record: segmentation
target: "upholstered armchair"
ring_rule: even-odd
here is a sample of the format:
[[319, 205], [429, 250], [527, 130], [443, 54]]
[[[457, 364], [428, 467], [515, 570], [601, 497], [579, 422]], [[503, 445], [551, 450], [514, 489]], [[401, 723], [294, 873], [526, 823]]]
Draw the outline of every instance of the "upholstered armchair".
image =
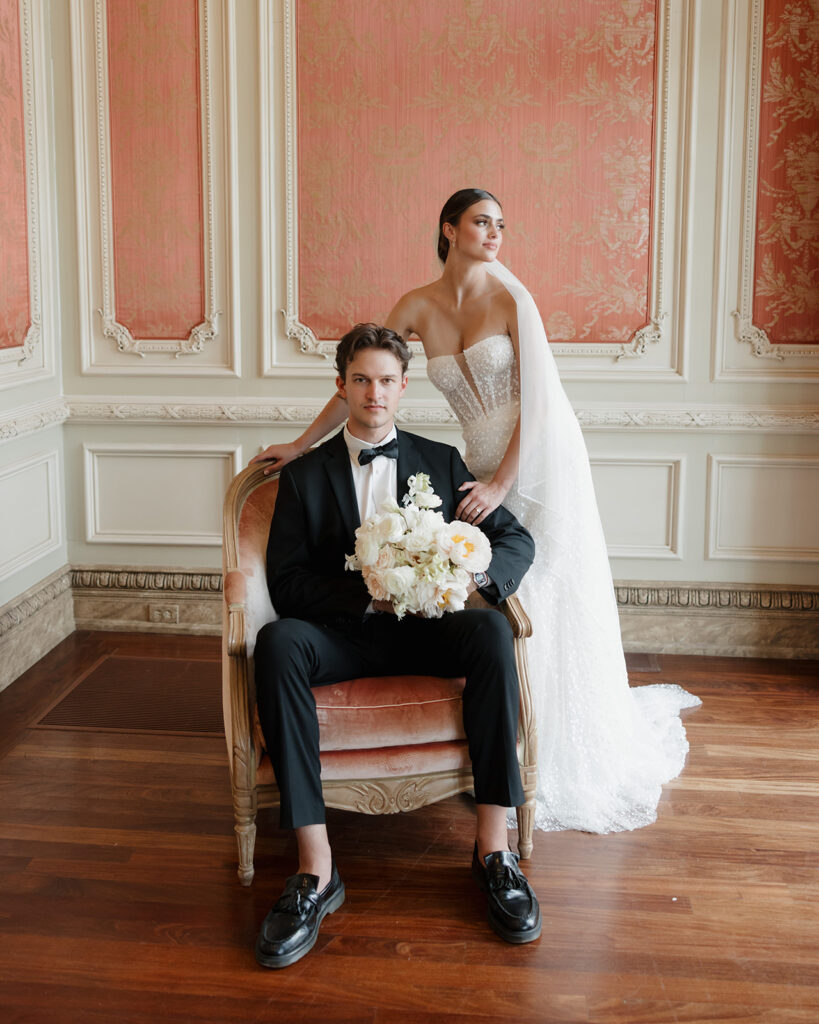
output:
[[[465, 680], [412, 676], [356, 679], [314, 688], [320, 727], [322, 782], [326, 806], [375, 814], [411, 810], [472, 788], [472, 777], [462, 719], [461, 694]], [[256, 714], [253, 657], [256, 634], [263, 624], [276, 618], [266, 586], [265, 566], [267, 538], [278, 489], [278, 474], [265, 476], [261, 465], [252, 465], [238, 474], [229, 486], [224, 505], [224, 545], [223, 709], [239, 855], [238, 877], [244, 886], [252, 882], [257, 809], [278, 805], [278, 791]], [[536, 742], [524, 642], [532, 627], [516, 596], [499, 606], [513, 626], [520, 686], [519, 758], [526, 804], [517, 810], [520, 856], [531, 856], [536, 772]]]

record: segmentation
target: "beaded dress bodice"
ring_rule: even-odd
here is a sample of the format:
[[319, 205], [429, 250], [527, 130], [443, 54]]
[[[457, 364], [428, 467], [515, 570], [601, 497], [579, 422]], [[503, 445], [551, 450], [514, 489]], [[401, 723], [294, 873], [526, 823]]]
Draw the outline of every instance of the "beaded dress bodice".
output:
[[461, 425], [466, 446], [465, 461], [476, 478], [486, 480], [491, 478], [504, 455], [520, 411], [520, 390], [518, 369], [511, 338], [504, 333], [483, 338], [460, 353], [437, 356], [428, 359], [427, 372], [432, 383], [446, 398]]

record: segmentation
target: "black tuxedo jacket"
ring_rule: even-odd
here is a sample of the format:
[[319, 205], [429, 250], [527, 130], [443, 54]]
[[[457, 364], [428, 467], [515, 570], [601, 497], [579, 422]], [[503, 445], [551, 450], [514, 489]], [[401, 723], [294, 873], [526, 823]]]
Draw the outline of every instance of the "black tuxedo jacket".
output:
[[[316, 449], [289, 464], [281, 471], [278, 494], [267, 547], [267, 580], [273, 606], [279, 616], [324, 622], [340, 618], [362, 618], [371, 599], [360, 573], [344, 570], [345, 556], [354, 552], [355, 533], [360, 521], [349, 455], [342, 430]], [[407, 477], [419, 472], [428, 473], [433, 491], [443, 499], [438, 509], [448, 522], [454, 520], [456, 508], [467, 492], [457, 491], [462, 482], [474, 479], [454, 447], [398, 430], [397, 501], [407, 493]], [[492, 583], [480, 592], [493, 603], [514, 593], [534, 558], [534, 543], [530, 534], [507, 509], [500, 505], [480, 526], [492, 545], [492, 559], [488, 572]]]

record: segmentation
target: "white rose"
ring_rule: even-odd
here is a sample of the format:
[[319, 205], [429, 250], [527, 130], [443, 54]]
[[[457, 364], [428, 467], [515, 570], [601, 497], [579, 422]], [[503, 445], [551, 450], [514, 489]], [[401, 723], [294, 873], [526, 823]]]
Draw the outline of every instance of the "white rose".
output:
[[363, 566], [371, 565], [376, 562], [381, 546], [378, 540], [370, 530], [362, 530], [357, 533], [355, 552], [359, 562]]
[[373, 568], [381, 570], [384, 569], [393, 568], [396, 564], [396, 552], [392, 545], [386, 545], [379, 551], [378, 556], [373, 564]]
[[377, 537], [381, 544], [393, 544], [400, 540], [404, 534], [405, 530], [405, 523], [403, 518], [399, 513], [389, 512], [384, 514], [375, 521], [373, 533]]
[[380, 600], [384, 601], [389, 599], [389, 595], [380, 578], [380, 571], [366, 565], [362, 570], [362, 574], [369, 593], [373, 600]]
[[415, 579], [415, 570], [410, 566], [399, 566], [384, 570], [381, 574], [381, 582], [391, 598], [403, 598], [411, 592]]

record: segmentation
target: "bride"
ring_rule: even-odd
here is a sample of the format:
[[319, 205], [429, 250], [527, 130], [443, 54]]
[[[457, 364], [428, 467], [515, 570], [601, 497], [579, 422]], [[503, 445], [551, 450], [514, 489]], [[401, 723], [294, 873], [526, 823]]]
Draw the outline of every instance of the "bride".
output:
[[[444, 394], [462, 426], [466, 462], [477, 481], [464, 483], [458, 518], [478, 524], [502, 502], [533, 533], [537, 556], [518, 592], [534, 626], [527, 650], [538, 734], [536, 827], [549, 830], [574, 829], [600, 833], [634, 829], [654, 822], [662, 785], [682, 771], [688, 746], [679, 711], [701, 701], [673, 684], [629, 687], [619, 628], [618, 612], [586, 449], [578, 423], [562, 387], [536, 305], [526, 288], [497, 260], [504, 228], [501, 206], [493, 195], [481, 189], [462, 189], [448, 199], [439, 218], [438, 254], [444, 265], [441, 278], [401, 297], [385, 324], [407, 337], [414, 332], [423, 342], [430, 381]], [[288, 444], [271, 446], [251, 461], [273, 461], [278, 470], [346, 419], [344, 401], [335, 395], [300, 438]]]

